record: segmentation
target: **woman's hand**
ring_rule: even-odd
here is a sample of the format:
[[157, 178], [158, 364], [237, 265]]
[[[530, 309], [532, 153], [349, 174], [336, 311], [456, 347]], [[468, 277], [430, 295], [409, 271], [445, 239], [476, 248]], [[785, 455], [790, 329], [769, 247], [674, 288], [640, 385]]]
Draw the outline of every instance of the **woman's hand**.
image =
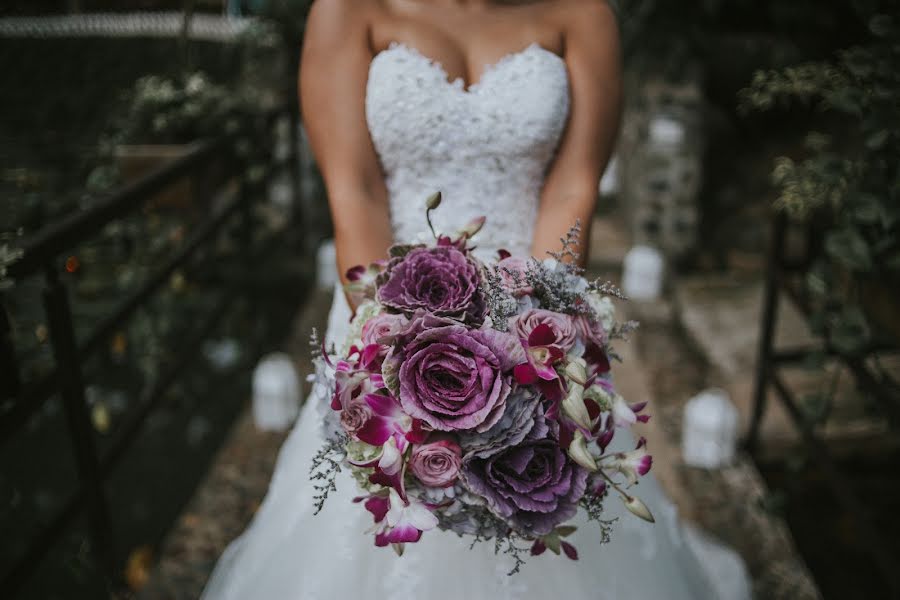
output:
[[368, 41], [368, 16], [366, 4], [350, 0], [317, 0], [313, 5], [308, 18], [302, 54], [299, 81], [300, 100], [304, 121], [317, 162], [325, 182], [333, 224], [339, 273], [344, 282], [347, 269], [357, 265], [366, 265], [385, 256], [392, 241], [392, 234], [386, 188], [365, 119], [365, 90], [372, 53]]
[[542, 192], [532, 249], [532, 255], [542, 260], [547, 253], [561, 250], [560, 240], [578, 220], [581, 224], [579, 251], [581, 265], [586, 261], [591, 221], [597, 199], [599, 182], [610, 156], [619, 126], [621, 101], [621, 72], [618, 28], [613, 10], [602, 0], [565, 2], [559, 9], [565, 33], [565, 59], [570, 77], [571, 105], [569, 119], [555, 159], [548, 173]]

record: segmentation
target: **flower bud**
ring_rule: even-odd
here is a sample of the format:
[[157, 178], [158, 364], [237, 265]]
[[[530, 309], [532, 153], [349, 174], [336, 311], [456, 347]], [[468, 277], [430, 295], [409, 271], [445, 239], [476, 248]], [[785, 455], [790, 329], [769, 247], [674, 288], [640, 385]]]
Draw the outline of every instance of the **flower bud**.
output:
[[567, 395], [562, 402], [562, 408], [564, 413], [576, 423], [585, 429], [590, 430], [592, 426], [591, 418], [585, 405], [583, 397], [584, 387], [574, 382], [570, 387]]
[[470, 238], [477, 234], [482, 228], [486, 221], [486, 217], [482, 216], [472, 220], [459, 232], [462, 237]]
[[652, 514], [644, 503], [638, 498], [634, 496], [623, 496], [622, 499], [627, 509], [633, 514], [646, 521], [652, 523], [656, 522]]
[[597, 471], [598, 467], [593, 457], [588, 450], [586, 444], [586, 439], [580, 430], [576, 430], [572, 441], [568, 449], [568, 453], [572, 460], [581, 466], [591, 471]]
[[586, 364], [584, 360], [580, 358], [577, 358], [570, 361], [566, 367], [565, 372], [568, 379], [584, 387], [587, 381]]
[[439, 207], [442, 197], [441, 192], [437, 191], [429, 196], [426, 200], [426, 208], [429, 210], [433, 210]]

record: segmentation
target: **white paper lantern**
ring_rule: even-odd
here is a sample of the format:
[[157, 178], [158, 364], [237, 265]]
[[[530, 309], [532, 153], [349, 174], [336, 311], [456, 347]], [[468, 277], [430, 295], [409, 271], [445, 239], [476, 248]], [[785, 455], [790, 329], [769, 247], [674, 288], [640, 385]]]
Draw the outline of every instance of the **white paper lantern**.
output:
[[702, 392], [689, 401], [684, 410], [682, 438], [682, 449], [685, 462], [692, 466], [707, 468], [715, 468], [729, 464], [734, 459], [738, 422], [738, 412], [725, 391], [720, 389], [710, 389]]
[[290, 427], [296, 419], [299, 411], [299, 403], [300, 385], [294, 365], [290, 357], [282, 353], [273, 353], [262, 358], [253, 373], [253, 393], [252, 408], [255, 425], [259, 430], [282, 431]]
[[662, 289], [664, 266], [664, 261], [660, 251], [648, 246], [638, 245], [631, 248], [625, 257], [622, 284], [623, 292], [630, 298], [636, 300], [654, 300], [658, 298]]

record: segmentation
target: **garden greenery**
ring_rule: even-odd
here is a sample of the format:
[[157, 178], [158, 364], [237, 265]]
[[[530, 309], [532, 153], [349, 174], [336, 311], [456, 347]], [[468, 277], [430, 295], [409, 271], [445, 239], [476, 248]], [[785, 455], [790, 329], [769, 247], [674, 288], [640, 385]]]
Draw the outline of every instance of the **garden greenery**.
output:
[[[900, 27], [895, 16], [872, 14], [869, 20], [870, 40], [839, 52], [833, 59], [756, 73], [749, 87], [741, 91], [741, 106], [744, 111], [765, 110], [795, 102], [818, 108], [825, 117], [823, 131], [807, 132], [805, 158], [779, 157], [771, 177], [779, 190], [775, 206], [797, 220], [817, 219], [825, 225], [822, 255], [808, 275], [807, 282], [819, 308], [812, 324], [821, 332], [827, 332], [830, 342], [837, 350], [851, 355], [864, 349], [872, 336], [871, 314], [864, 307], [873, 281], [888, 289], [900, 279], [900, 101]], [[896, 285], [890, 295], [896, 313]]]

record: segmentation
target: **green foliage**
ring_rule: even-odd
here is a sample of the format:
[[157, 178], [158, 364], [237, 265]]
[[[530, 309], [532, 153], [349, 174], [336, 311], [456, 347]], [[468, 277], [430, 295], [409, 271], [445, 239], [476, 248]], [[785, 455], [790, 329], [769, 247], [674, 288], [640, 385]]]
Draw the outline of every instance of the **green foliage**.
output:
[[808, 132], [804, 158], [779, 157], [771, 176], [779, 192], [775, 207], [798, 219], [819, 219], [825, 226], [822, 260], [808, 279], [809, 289], [820, 300], [824, 312], [818, 320], [836, 349], [851, 354], [861, 350], [873, 331], [860, 304], [864, 302], [854, 284], [860, 280], [896, 281], [900, 271], [900, 95], [900, 24], [890, 15], [874, 13], [869, 20], [870, 38], [865, 43], [840, 51], [833, 59], [756, 73], [749, 87], [740, 92], [742, 111], [768, 110], [798, 102], [819, 112], [827, 132]]
[[201, 138], [236, 132], [241, 126], [241, 121], [258, 111], [258, 100], [241, 88], [213, 83], [205, 73], [195, 72], [182, 79], [151, 75], [140, 78], [131, 91], [120, 115], [114, 121], [112, 139], [117, 143], [170, 144], [188, 143]]

